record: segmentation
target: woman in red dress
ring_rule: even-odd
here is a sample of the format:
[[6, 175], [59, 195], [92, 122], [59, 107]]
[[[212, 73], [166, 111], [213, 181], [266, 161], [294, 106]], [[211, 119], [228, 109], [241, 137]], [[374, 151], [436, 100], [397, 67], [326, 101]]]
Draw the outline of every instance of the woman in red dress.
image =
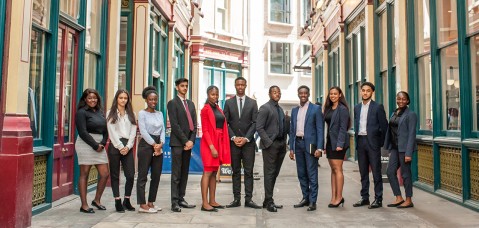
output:
[[[217, 209], [223, 209], [224, 207], [216, 202], [215, 196], [216, 188], [216, 175], [221, 164], [230, 164], [230, 148], [227, 124], [225, 117], [222, 110], [217, 104], [219, 95], [219, 91], [217, 87], [212, 85], [207, 88], [207, 101], [201, 112], [201, 119], [203, 136], [202, 137], [200, 146], [201, 156], [204, 168], [202, 169], [204, 170], [201, 181], [202, 206], [200, 210], [204, 211], [217, 212]], [[209, 201], [208, 198], [208, 192], [209, 194]]]

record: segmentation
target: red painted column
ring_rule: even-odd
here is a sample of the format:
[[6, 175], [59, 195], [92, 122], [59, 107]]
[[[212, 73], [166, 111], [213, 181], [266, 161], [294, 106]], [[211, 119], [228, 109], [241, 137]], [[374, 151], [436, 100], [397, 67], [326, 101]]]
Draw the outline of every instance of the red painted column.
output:
[[12, 115], [6, 114], [4, 118], [0, 118], [2, 121], [3, 127], [0, 134], [0, 200], [2, 206], [0, 206], [0, 227], [31, 227], [32, 207], [33, 177], [34, 166], [33, 141], [30, 126], [30, 121], [27, 115]]

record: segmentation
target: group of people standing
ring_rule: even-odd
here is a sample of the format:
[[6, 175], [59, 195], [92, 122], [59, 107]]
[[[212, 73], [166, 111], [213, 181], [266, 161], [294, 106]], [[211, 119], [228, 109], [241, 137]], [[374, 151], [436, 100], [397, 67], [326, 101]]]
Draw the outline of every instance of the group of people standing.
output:
[[[354, 208], [367, 205], [371, 209], [382, 207], [383, 193], [383, 187], [381, 171], [381, 147], [389, 151], [389, 160], [387, 174], [391, 187], [396, 198], [388, 207], [407, 208], [415, 206], [412, 202], [412, 186], [411, 167], [412, 153], [417, 150], [416, 133], [417, 117], [415, 113], [408, 108], [410, 101], [408, 93], [403, 91], [397, 93], [396, 98], [397, 108], [392, 114], [388, 123], [383, 105], [371, 100], [376, 87], [371, 82], [364, 82], [361, 86], [362, 102], [354, 106], [354, 127], [359, 168], [361, 179], [361, 200], [353, 204]], [[348, 131], [351, 126], [351, 120], [349, 108], [343, 93], [339, 87], [330, 87], [323, 111], [319, 105], [308, 102], [310, 92], [308, 86], [299, 86], [298, 91], [300, 105], [292, 110], [291, 123], [289, 135], [290, 160], [296, 160], [298, 177], [302, 193], [302, 200], [293, 207], [297, 208], [308, 206], [308, 211], [315, 211], [318, 192], [318, 170], [316, 166], [319, 157], [325, 152], [331, 169], [331, 198], [328, 207], [332, 208], [344, 206], [345, 199], [342, 194], [344, 185], [343, 164], [346, 152], [350, 145]], [[369, 169], [373, 173], [375, 198], [372, 204], [369, 199]], [[407, 199], [403, 199], [399, 186], [397, 172], [400, 167]], [[324, 127], [327, 123], [326, 138]]]
[[[275, 203], [273, 197], [274, 187], [286, 153], [286, 144], [290, 147], [289, 159], [295, 160], [303, 198], [294, 208], [308, 206], [308, 211], [315, 211], [318, 194], [318, 159], [325, 150], [331, 169], [332, 196], [328, 207], [337, 207], [345, 202], [342, 195], [344, 180], [342, 166], [349, 143], [348, 130], [351, 124], [348, 105], [340, 88], [332, 87], [329, 91], [324, 107], [309, 102], [310, 90], [307, 86], [299, 86], [298, 91], [300, 105], [292, 110], [291, 118], [286, 115], [278, 103], [281, 98], [281, 90], [277, 85], [269, 88], [269, 101], [259, 108], [255, 100], [245, 95], [247, 80], [239, 76], [235, 81], [236, 95], [226, 101], [223, 111], [218, 104], [219, 90], [215, 85], [207, 87], [207, 99], [201, 111], [202, 134], [200, 152], [203, 164], [203, 172], [201, 180], [202, 211], [215, 212], [219, 209], [241, 207], [241, 167], [244, 172], [245, 198], [244, 206], [257, 209], [264, 208], [273, 213], [284, 206]], [[147, 107], [138, 113], [138, 122], [132, 107], [130, 94], [121, 88], [116, 92], [111, 108], [105, 115], [101, 106], [101, 98], [95, 89], [86, 89], [80, 99], [75, 119], [78, 136], [75, 146], [80, 167], [79, 187], [81, 202], [80, 212], [94, 213], [93, 209], [89, 207], [86, 198], [88, 176], [92, 165], [96, 166], [99, 176], [95, 198], [90, 204], [100, 210], [107, 210], [100, 202], [109, 175], [115, 201], [116, 212], [135, 211], [130, 201], [135, 172], [133, 149], [138, 128], [142, 138], [138, 141], [137, 160], [138, 165], [137, 192], [138, 212], [155, 213], [163, 209], [155, 205], [162, 168], [166, 125], [162, 112], [156, 110], [159, 96], [155, 87], [149, 85], [141, 92]], [[387, 174], [397, 201], [387, 205], [401, 208], [412, 207], [411, 155], [417, 148], [415, 141], [417, 115], [408, 109], [409, 97], [406, 92], [398, 92], [397, 97], [398, 108], [387, 123], [384, 107], [371, 99], [375, 88], [373, 84], [366, 82], [361, 86], [363, 102], [354, 107], [354, 124], [362, 187], [361, 193], [362, 199], [352, 206], [369, 205], [369, 209], [382, 206], [382, 188], [380, 150], [382, 146], [391, 151]], [[175, 81], [177, 95], [166, 104], [171, 128], [170, 144], [171, 150], [171, 211], [180, 213], [182, 208], [196, 208], [186, 202], [185, 197], [191, 154], [197, 134], [196, 104], [186, 98], [189, 79], [181, 78]], [[221, 164], [232, 164], [233, 201], [224, 207], [216, 201], [216, 176]], [[262, 207], [253, 201], [253, 169], [255, 161], [255, 132], [260, 136], [260, 146], [262, 150], [265, 194]], [[375, 188], [375, 201], [369, 204], [369, 165], [373, 173]], [[400, 167], [406, 190], [406, 201], [402, 198], [396, 173]], [[120, 163], [126, 179], [124, 197], [122, 202], [119, 189]], [[147, 200], [145, 194], [148, 174], [150, 172], [150, 183]], [[106, 152], [104, 148], [109, 137], [110, 143]], [[327, 123], [327, 137], [325, 137], [324, 123]]]

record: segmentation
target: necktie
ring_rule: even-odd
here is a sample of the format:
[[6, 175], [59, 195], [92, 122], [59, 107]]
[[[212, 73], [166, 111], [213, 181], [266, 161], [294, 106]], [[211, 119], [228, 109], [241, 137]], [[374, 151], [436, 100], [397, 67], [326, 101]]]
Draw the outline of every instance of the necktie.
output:
[[188, 122], [190, 131], [193, 131], [194, 129], [194, 127], [190, 111], [189, 110], [186, 100], [183, 100], [183, 101], [187, 115]]
[[276, 106], [278, 114], [279, 128], [279, 132], [281, 135], [282, 136], [284, 132], [283, 133], [284, 129], [284, 115], [279, 106], [279, 105]]
[[240, 98], [240, 103], [239, 116], [241, 117], [243, 105], [242, 98]]

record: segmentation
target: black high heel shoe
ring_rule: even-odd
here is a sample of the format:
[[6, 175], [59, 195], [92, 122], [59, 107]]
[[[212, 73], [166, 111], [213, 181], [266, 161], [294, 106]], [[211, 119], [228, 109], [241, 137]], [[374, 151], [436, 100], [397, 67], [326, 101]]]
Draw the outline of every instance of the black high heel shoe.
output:
[[340, 206], [338, 205], [342, 205], [343, 208], [344, 206], [345, 199], [343, 197], [340, 202], [337, 204], [329, 204], [328, 207], [331, 208], [336, 208]]
[[201, 209], [201, 211], [214, 212], [218, 212], [218, 209], [214, 208], [214, 207], [210, 209], [207, 209], [202, 206]]
[[97, 204], [95, 201], [92, 201], [91, 205], [94, 206], [99, 210], [106, 210], [106, 208], [102, 205]]

